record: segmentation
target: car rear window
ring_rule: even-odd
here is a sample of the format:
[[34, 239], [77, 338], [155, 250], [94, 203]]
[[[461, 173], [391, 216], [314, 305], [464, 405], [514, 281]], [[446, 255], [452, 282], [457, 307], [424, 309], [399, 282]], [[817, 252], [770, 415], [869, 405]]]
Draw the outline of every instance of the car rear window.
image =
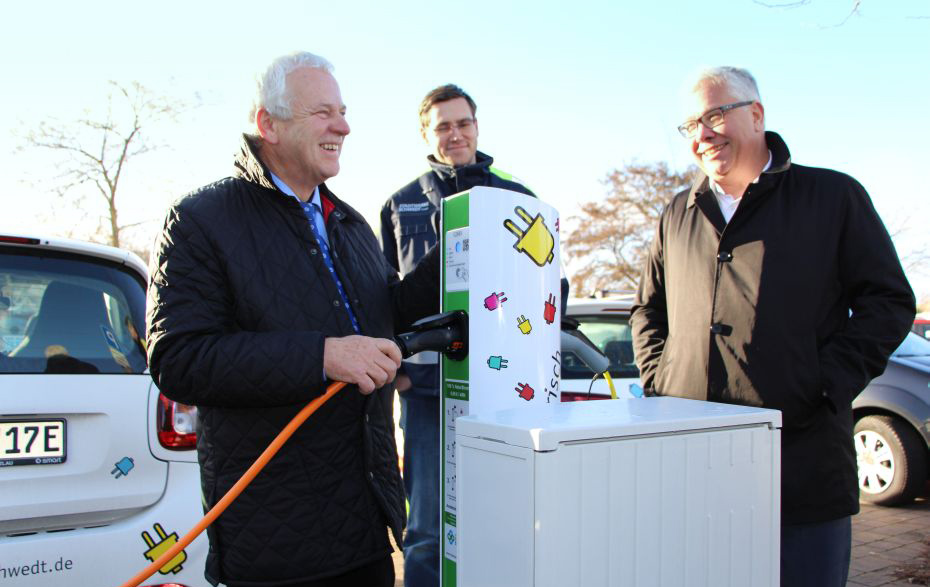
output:
[[[579, 328], [598, 348], [609, 360], [608, 370], [613, 378], [638, 378], [639, 373], [634, 361], [632, 335], [627, 316], [611, 315], [609, 316], [571, 316], [579, 322]], [[562, 368], [562, 379], [592, 378], [594, 374], [574, 353], [566, 352], [563, 357]]]
[[141, 373], [146, 369], [143, 332], [145, 296], [145, 286], [139, 276], [117, 264], [78, 255], [26, 249], [2, 249], [0, 253], [0, 373], [94, 374], [99, 373]]

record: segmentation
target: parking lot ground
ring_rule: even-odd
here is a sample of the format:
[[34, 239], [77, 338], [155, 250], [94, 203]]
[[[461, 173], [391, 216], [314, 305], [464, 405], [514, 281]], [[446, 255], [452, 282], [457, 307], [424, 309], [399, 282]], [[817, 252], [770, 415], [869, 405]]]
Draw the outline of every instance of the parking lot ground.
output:
[[[922, 568], [925, 576], [930, 576], [930, 547], [925, 542], [930, 536], [930, 483], [923, 496], [910, 505], [891, 508], [862, 504], [860, 513], [853, 518], [853, 536], [852, 557], [847, 587], [913, 587], [917, 585], [930, 586], [928, 581], [909, 581], [905, 578], [896, 578], [896, 573], [907, 568], [917, 569]], [[394, 587], [403, 587], [403, 559], [397, 548], [393, 556], [396, 578]]]
[[891, 508], [862, 504], [860, 513], [853, 518], [853, 544], [849, 578], [847, 587], [862, 587], [930, 585], [926, 579], [919, 581], [896, 577], [901, 571], [909, 570], [922, 572], [910, 572], [911, 576], [930, 576], [930, 549], [926, 542], [930, 535], [930, 489], [913, 504]]

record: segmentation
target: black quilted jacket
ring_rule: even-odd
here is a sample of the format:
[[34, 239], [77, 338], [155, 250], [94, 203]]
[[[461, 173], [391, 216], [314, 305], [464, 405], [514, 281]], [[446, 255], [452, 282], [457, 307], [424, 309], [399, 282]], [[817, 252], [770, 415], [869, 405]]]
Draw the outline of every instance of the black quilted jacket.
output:
[[[324, 338], [355, 333], [297, 200], [277, 190], [246, 139], [234, 175], [183, 197], [170, 209], [153, 255], [147, 319], [149, 364], [154, 381], [168, 398], [199, 407], [198, 451], [204, 497], [209, 508], [218, 501], [297, 412], [327, 387], [322, 374]], [[365, 397], [353, 386], [347, 386], [307, 421], [247, 489], [209, 529], [210, 549], [205, 576], [211, 581], [233, 586], [282, 584], [340, 574], [390, 554], [387, 526], [391, 526], [398, 544], [404, 523], [404, 495], [397, 467], [392, 418], [392, 393], [389, 385]], [[387, 338], [414, 320], [438, 310], [438, 254], [401, 282], [385, 261], [375, 237], [364, 218], [321, 186], [321, 193], [335, 205], [326, 223], [334, 262], [364, 335]]]

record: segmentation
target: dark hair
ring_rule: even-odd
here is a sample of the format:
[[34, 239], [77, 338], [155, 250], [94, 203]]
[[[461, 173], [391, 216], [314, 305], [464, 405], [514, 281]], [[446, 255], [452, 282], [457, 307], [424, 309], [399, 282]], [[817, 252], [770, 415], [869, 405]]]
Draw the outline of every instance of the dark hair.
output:
[[425, 96], [420, 105], [419, 110], [421, 129], [425, 129], [429, 122], [429, 113], [431, 109], [435, 104], [448, 101], [459, 98], [464, 98], [468, 104], [474, 117], [476, 113], [477, 107], [474, 101], [466, 92], [456, 85], [452, 84], [447, 84], [438, 87], [432, 90]]

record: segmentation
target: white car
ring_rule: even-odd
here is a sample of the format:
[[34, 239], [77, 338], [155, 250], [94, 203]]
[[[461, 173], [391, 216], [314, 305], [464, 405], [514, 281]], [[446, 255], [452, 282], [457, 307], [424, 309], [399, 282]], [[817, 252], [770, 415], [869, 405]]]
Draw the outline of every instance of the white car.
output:
[[[188, 532], [203, 515], [195, 447], [195, 412], [161, 396], [147, 372], [143, 336], [147, 275], [144, 263], [134, 254], [114, 248], [71, 240], [0, 234], [0, 531], [0, 586], [117, 586], [130, 579]], [[203, 574], [208, 540], [203, 534], [142, 585], [207, 587]]]
[[[634, 359], [631, 329], [629, 325], [629, 316], [634, 294], [629, 293], [603, 298], [569, 298], [564, 315], [579, 322], [578, 328], [609, 360], [608, 371], [613, 381], [618, 397], [642, 397], [643, 391]], [[606, 380], [601, 376], [594, 380], [594, 372], [571, 352], [564, 352], [562, 357], [561, 382], [561, 401], [582, 401], [590, 399], [609, 399], [611, 394]]]

